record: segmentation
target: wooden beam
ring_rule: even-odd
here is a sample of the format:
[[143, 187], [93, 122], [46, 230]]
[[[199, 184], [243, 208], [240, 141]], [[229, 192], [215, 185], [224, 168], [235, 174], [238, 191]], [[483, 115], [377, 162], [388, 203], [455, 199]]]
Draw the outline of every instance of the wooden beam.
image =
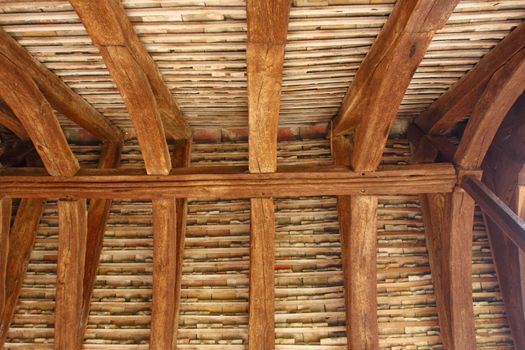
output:
[[[349, 349], [378, 349], [377, 293], [377, 273], [376, 269], [377, 243], [376, 225], [377, 217], [377, 197], [371, 196], [337, 196], [337, 205], [340, 236], [343, 273], [344, 278], [347, 343]], [[352, 144], [348, 138], [342, 135], [338, 136], [331, 135], [332, 154], [336, 165], [348, 166], [351, 161]]]
[[18, 119], [8, 107], [0, 103], [0, 125], [1, 125], [8, 129], [16, 135], [19, 139], [24, 140], [29, 140], [29, 136], [25, 130], [24, 126], [22, 124]]
[[443, 135], [425, 135], [421, 129], [415, 124], [411, 124], [407, 130], [407, 136], [413, 148], [413, 154], [410, 160], [410, 164], [431, 163], [436, 161], [441, 162], [452, 162], [457, 149], [458, 148]]
[[248, 38], [246, 55], [247, 61], [249, 145], [249, 167], [251, 172], [275, 172], [277, 165], [277, 134], [279, 117], [281, 88], [283, 71], [284, 52], [288, 30], [288, 20], [291, 0], [247, 0], [247, 6]]
[[444, 25], [457, 4], [458, 0], [436, 0], [430, 1], [421, 1], [397, 2], [389, 18], [360, 67], [346, 95], [333, 127], [335, 135], [348, 133], [355, 128], [354, 141], [354, 150], [352, 154], [352, 167], [357, 170], [371, 170], [376, 168], [379, 164], [388, 135], [406, 90], [417, 67], [425, 54], [435, 32]]
[[0, 315], [4, 315], [4, 310], [6, 303], [6, 291], [7, 271], [9, 248], [9, 236], [11, 217], [12, 201], [8, 198], [0, 198]]
[[37, 175], [21, 176], [24, 172], [17, 169], [15, 175], [9, 175], [12, 170], [0, 170], [0, 191], [5, 196], [15, 198], [61, 198], [66, 196], [73, 198], [125, 198], [144, 199], [177, 197], [178, 198], [241, 198], [334, 195], [373, 195], [451, 192], [457, 180], [456, 171], [453, 166], [447, 163], [386, 167], [374, 172], [353, 172], [344, 167], [308, 167], [292, 171], [284, 169], [277, 173], [257, 174], [230, 172], [234, 169], [217, 167], [201, 168], [175, 169], [171, 175], [160, 177], [134, 174], [134, 169], [114, 170], [82, 169], [76, 177], [57, 177]]
[[[94, 0], [90, 1], [78, 0], [69, 0], [79, 16], [86, 29], [93, 41], [100, 49], [104, 59], [119, 89], [126, 99], [126, 94], [131, 94], [132, 87], [125, 87], [125, 82], [121, 80], [122, 76], [116, 77], [113, 72], [119, 67], [128, 73], [139, 76], [143, 85], [139, 88], [151, 90], [155, 103], [150, 101], [151, 105], [155, 104], [165, 129], [174, 139], [187, 139], [191, 137], [191, 130], [187, 122], [162, 77], [155, 63], [136, 34], [130, 21], [119, 0]], [[103, 53], [107, 50], [121, 51], [119, 53]], [[130, 114], [133, 119], [135, 112], [130, 110]], [[129, 110], [131, 101], [126, 101]], [[137, 71], [132, 72], [127, 68], [133, 68]], [[107, 62], [110, 54], [112, 61]], [[131, 61], [135, 62], [130, 66]], [[126, 88], [127, 92], [122, 91]], [[146, 97], [150, 100], [151, 96]]]
[[83, 293], [83, 285], [85, 264], [87, 229], [87, 214], [86, 199], [80, 200], [58, 200], [58, 207], [59, 228], [58, 241], [57, 275], [54, 335], [54, 348], [58, 350], [67, 349], [81, 349], [81, 343], [79, 334], [81, 330], [81, 321]]
[[14, 315], [17, 302], [21, 292], [22, 284], [26, 274], [27, 267], [33, 247], [35, 239], [35, 234], [39, 224], [44, 208], [45, 201], [41, 199], [22, 199], [20, 203], [13, 223], [11, 228], [9, 240], [9, 249], [6, 273], [5, 289], [6, 297], [3, 313], [0, 316], [0, 348], [2, 348], [6, 340], [11, 321]]
[[[87, 223], [87, 235], [84, 276], [83, 285], [83, 294], [82, 309], [80, 323], [79, 341], [82, 342], [86, 329], [88, 321], [92, 295], [95, 284], [98, 267], [103, 246], [103, 241], [106, 225], [109, 218], [112, 199], [91, 199], [89, 205]], [[119, 166], [122, 145], [118, 144], [107, 143], [103, 147], [98, 167], [101, 169], [115, 168]]]
[[515, 54], [500, 68], [493, 75], [488, 82], [484, 91], [479, 100], [475, 106], [454, 158], [454, 163], [464, 168], [479, 168], [500, 125], [518, 97], [522, 94], [525, 89], [525, 47]]
[[510, 239], [523, 251], [525, 251], [525, 222], [510, 208], [500, 199], [484, 184], [482, 182], [471, 176], [465, 176], [462, 180], [461, 185], [465, 190], [478, 204], [482, 209], [502, 231], [506, 236]]
[[122, 137], [122, 131], [111, 123], [81, 97], [72, 90], [58, 77], [37, 60], [2, 29], [0, 27], [0, 55], [4, 60], [8, 60], [20, 70], [24, 72], [33, 79], [42, 93], [54, 108], [95, 136], [103, 140], [115, 142], [120, 142]]
[[440, 327], [444, 348], [452, 350], [476, 350], [476, 343], [472, 294], [472, 239], [474, 208], [474, 202], [463, 190], [457, 189], [452, 193], [424, 194], [420, 196], [421, 205], [425, 226], [427, 247], [429, 254], [432, 277], [436, 296], [436, 301]]
[[272, 198], [251, 199], [250, 244], [250, 261], [249, 312], [248, 345], [248, 350], [272, 350], [275, 346], [275, 305], [274, 307], [275, 297], [274, 267], [275, 261], [275, 223], [274, 204]]
[[493, 49], [489, 52], [479, 61], [475, 67], [464, 76], [444, 94], [432, 104], [428, 110], [423, 113], [417, 118], [416, 122], [426, 134], [443, 134], [467, 115], [472, 110], [482, 94], [488, 82], [497, 70], [510, 60], [514, 55], [525, 47], [525, 23], [522, 23], [508, 35]]
[[0, 95], [21, 121], [30, 137], [46, 168], [51, 175], [72, 176], [78, 171], [79, 165], [68, 144], [53, 110], [31, 78], [4, 56], [0, 54]]
[[[506, 204], [518, 213], [520, 201], [516, 201], [516, 189], [519, 188], [518, 183], [519, 174], [525, 162], [525, 152], [523, 148], [525, 141], [525, 125], [523, 121], [523, 109], [525, 105], [525, 94], [523, 94], [511, 109], [498, 131], [483, 163], [483, 182]], [[518, 246], [506, 236], [497, 224], [488, 216], [484, 215], [493, 257], [496, 267], [500, 290], [504, 301], [506, 314], [516, 349], [525, 348], [525, 292], [522, 287], [525, 283], [525, 262]]]
[[173, 197], [172, 199], [159, 199], [153, 200], [153, 205], [152, 209], [153, 217], [153, 275], [152, 308], [151, 328], [150, 337], [150, 348], [156, 350], [175, 349], [176, 345], [175, 329], [178, 325], [175, 324], [176, 316], [176, 294], [175, 292], [177, 283], [176, 279], [177, 273], [177, 234], [176, 236], [177, 224], [176, 201]]

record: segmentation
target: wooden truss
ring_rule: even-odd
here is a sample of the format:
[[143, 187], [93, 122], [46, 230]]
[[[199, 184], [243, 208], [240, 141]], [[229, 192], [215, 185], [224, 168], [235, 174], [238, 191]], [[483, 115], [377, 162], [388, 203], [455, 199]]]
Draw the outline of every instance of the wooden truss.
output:
[[[413, 165], [398, 167], [379, 167], [380, 159], [401, 100], [436, 31], [443, 26], [459, 1], [444, 0], [398, 1], [387, 22], [358, 71], [330, 130], [335, 167], [277, 167], [277, 137], [282, 77], [290, 7], [289, 0], [247, 0], [247, 49], [249, 141], [249, 167], [189, 167], [192, 131], [149, 54], [140, 41], [119, 0], [70, 1], [107, 65], [125, 103], [136, 131], [146, 171], [118, 170], [123, 133], [0, 29], [0, 96], [7, 104], [0, 106], [0, 122], [23, 140], [31, 140], [44, 166], [0, 170], [0, 348], [6, 339], [46, 198], [59, 198], [59, 232], [55, 332], [55, 349], [81, 349], [112, 198], [152, 199], [153, 205], [153, 287], [150, 349], [175, 349], [178, 323], [187, 198], [251, 198], [249, 313], [248, 349], [273, 349], [275, 336], [274, 305], [275, 218], [273, 197], [327, 195], [337, 196], [343, 263], [348, 346], [353, 349], [375, 349], [379, 348], [377, 320], [376, 235], [377, 196], [388, 194], [420, 194], [442, 337], [446, 349], [468, 350], [476, 348], [472, 299], [471, 262], [474, 200], [485, 212], [509, 320], [517, 347], [525, 349], [525, 295], [514, 286], [523, 286], [525, 225], [517, 216], [524, 213], [524, 190], [517, 190], [519, 171], [525, 162], [523, 142], [525, 125], [510, 117], [503, 131], [496, 132], [525, 87], [525, 25], [521, 24], [411, 126], [408, 134], [414, 149]], [[59, 125], [54, 108], [105, 142], [98, 169], [81, 169]], [[472, 116], [459, 146], [452, 144], [442, 134], [470, 112]], [[503, 154], [510, 155], [512, 166], [501, 185], [493, 177]], [[11, 225], [11, 198], [23, 198]], [[488, 151], [484, 180], [488, 187], [480, 182], [483, 161]], [[167, 138], [175, 140], [171, 156]], [[508, 272], [505, 266], [517, 266]]]

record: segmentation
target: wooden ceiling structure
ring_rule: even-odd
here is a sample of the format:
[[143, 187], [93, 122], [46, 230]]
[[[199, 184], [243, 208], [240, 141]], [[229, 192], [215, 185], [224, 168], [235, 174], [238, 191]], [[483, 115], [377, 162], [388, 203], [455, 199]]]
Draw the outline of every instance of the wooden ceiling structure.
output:
[[[348, 76], [332, 80], [346, 79], [348, 90], [343, 97], [337, 87], [316, 96], [295, 101], [289, 72], [300, 70], [295, 62], [287, 66], [287, 59], [305, 53], [287, 37], [308, 41], [308, 32], [295, 19], [301, 12], [288, 0], [246, 0], [244, 13], [246, 34], [246, 82], [238, 85], [245, 90], [245, 106], [238, 105], [237, 86], [232, 80], [231, 99], [221, 92], [208, 102], [219, 116], [230, 111], [247, 116], [249, 153], [248, 167], [225, 166], [189, 167], [194, 129], [221, 124], [215, 119], [206, 119], [207, 105], [184, 107], [190, 99], [170, 92], [177, 80], [163, 74], [166, 67], [175, 67], [167, 52], [148, 51], [147, 27], [132, 24], [133, 8], [126, 10], [119, 0], [70, 0], [51, 11], [56, 1], [41, 2], [42, 18], [51, 31], [86, 31], [97, 53], [110, 74], [101, 81], [96, 76], [60, 77], [49, 68], [60, 71], [60, 62], [50, 55], [45, 65], [38, 59], [44, 50], [58, 50], [52, 46], [28, 49], [31, 39], [10, 36], [30, 29], [8, 22], [0, 32], [0, 123], [21, 140], [30, 140], [39, 157], [27, 158], [26, 167], [8, 167], [0, 171], [0, 345], [5, 342], [18, 299], [45, 199], [58, 198], [59, 222], [54, 343], [56, 349], [81, 349], [112, 199], [143, 199], [152, 201], [153, 231], [153, 257], [150, 349], [176, 349], [183, 255], [188, 198], [250, 198], [250, 236], [248, 349], [275, 349], [275, 197], [336, 195], [345, 290], [346, 333], [349, 349], [378, 349], [376, 225], [379, 194], [414, 194], [420, 196], [442, 340], [445, 349], [477, 349], [472, 298], [472, 230], [476, 202], [485, 213], [501, 288], [516, 349], [525, 349], [525, 224], [518, 216], [523, 216], [525, 199], [519, 176], [525, 160], [523, 105], [525, 85], [525, 26], [522, 12], [509, 22], [499, 24], [502, 33], [477, 33], [488, 41], [489, 52], [474, 61], [475, 67], [467, 72], [458, 67], [455, 84], [444, 93], [436, 88], [423, 98], [433, 103], [412, 103], [424, 95], [414, 84], [414, 78], [435, 79], [425, 63], [436, 36], [454, 36], [453, 32], [438, 32], [470, 7], [499, 6], [525, 9], [525, 2], [511, 0], [498, 3], [453, 0], [387, 1], [376, 6], [382, 17], [371, 28], [355, 26], [352, 38], [335, 40], [363, 40], [372, 47], [343, 63], [356, 68], [350, 86]], [[279, 125], [325, 122], [332, 117], [329, 134], [335, 166], [277, 166]], [[68, 142], [62, 118], [66, 117], [101, 141], [104, 145], [98, 168], [81, 168]], [[407, 133], [414, 150], [411, 166], [379, 166], [395, 120], [417, 117]], [[118, 169], [122, 144], [130, 132], [137, 139], [146, 169]], [[116, 87], [123, 103], [95, 109], [102, 95], [89, 97], [89, 79], [94, 89], [104, 89], [111, 100]], [[469, 115], [468, 123], [457, 146], [444, 135]], [[332, 64], [325, 55], [316, 80], [337, 70], [337, 58]], [[53, 19], [73, 15], [59, 10], [72, 7], [80, 23], [53, 24]], [[22, 198], [11, 225], [12, 198]], [[121, 123], [123, 105], [132, 124]], [[87, 39], [73, 35], [70, 39], [83, 45]], [[7, 12], [21, 5], [16, 1], [5, 6]], [[235, 38], [236, 27], [222, 27]], [[178, 39], [166, 34], [164, 46]], [[367, 11], [368, 4], [346, 10]], [[195, 89], [200, 98], [213, 92]], [[183, 9], [183, 16], [192, 16], [191, 9]], [[14, 14], [3, 19], [17, 22]], [[338, 113], [332, 111], [339, 100]], [[197, 85], [203, 81], [189, 79]]]

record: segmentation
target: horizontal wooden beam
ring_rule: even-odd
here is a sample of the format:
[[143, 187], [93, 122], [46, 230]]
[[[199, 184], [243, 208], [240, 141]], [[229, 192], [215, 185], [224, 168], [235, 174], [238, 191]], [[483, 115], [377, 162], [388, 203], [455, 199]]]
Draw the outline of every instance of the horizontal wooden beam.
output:
[[115, 126], [92, 106], [70, 88], [57, 76], [46, 67], [38, 61], [24, 48], [19, 44], [0, 27], [0, 54], [32, 78], [38, 86], [42, 93], [54, 108], [95, 136], [103, 140], [115, 142], [120, 142], [122, 138], [122, 132], [119, 128]]
[[132, 170], [83, 169], [75, 177], [57, 177], [26, 174], [18, 169], [13, 176], [13, 170], [5, 171], [0, 170], [0, 192], [6, 196], [21, 198], [27, 197], [50, 198], [69, 196], [75, 198], [142, 198], [146, 199], [175, 197], [180, 198], [237, 198], [280, 197], [306, 195], [365, 195], [410, 194], [445, 192], [451, 192], [457, 180], [456, 171], [452, 165], [447, 163], [399, 166], [386, 166], [380, 170], [368, 172], [353, 172], [342, 166], [326, 167], [283, 168], [280, 172], [259, 174], [242, 172], [233, 167], [221, 167], [174, 169], [171, 175], [163, 176], [148, 176]]
[[488, 215], [492, 220], [503, 232], [511, 240], [523, 251], [525, 251], [525, 222], [484, 184], [479, 180], [472, 176], [465, 176], [462, 180], [461, 185], [465, 190], [478, 204], [486, 215]]

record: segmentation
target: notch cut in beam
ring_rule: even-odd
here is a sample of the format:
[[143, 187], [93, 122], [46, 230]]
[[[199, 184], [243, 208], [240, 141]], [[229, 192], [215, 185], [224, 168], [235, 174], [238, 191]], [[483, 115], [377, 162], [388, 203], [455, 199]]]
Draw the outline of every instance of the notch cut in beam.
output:
[[175, 169], [173, 175], [163, 176], [132, 175], [134, 170], [115, 170], [85, 169], [73, 177], [30, 176], [10, 175], [0, 170], [0, 190], [5, 196], [19, 198], [29, 197], [48, 198], [61, 198], [65, 196], [73, 198], [128, 198], [143, 199], [176, 197], [181, 198], [241, 198], [331, 195], [374, 195], [431, 193], [452, 191], [457, 180], [456, 171], [452, 165], [445, 163], [435, 164], [385, 167], [381, 170], [370, 172], [353, 172], [344, 167], [309, 167], [289, 169], [281, 172], [260, 174], [238, 173], [239, 169], [226, 167]]
[[416, 119], [416, 123], [425, 133], [435, 135], [444, 133], [456, 124], [468, 114], [472, 110], [482, 94], [489, 80], [500, 67], [501, 67], [517, 53], [525, 47], [525, 23], [522, 23], [503, 39], [495, 48], [490, 51], [478, 62], [476, 66], [465, 75], [452, 87], [432, 104], [429, 109], [424, 112]]
[[122, 131], [117, 127], [113, 125], [92, 106], [70, 88], [58, 77], [36, 59], [1, 28], [0, 29], [0, 56], [14, 64], [19, 70], [24, 72], [33, 79], [42, 93], [53, 107], [60, 112], [96, 137], [105, 141], [120, 142], [122, 138]]
[[510, 208], [500, 199], [484, 184], [473, 176], [465, 176], [462, 180], [461, 185], [479, 205], [486, 215], [488, 215], [497, 226], [501, 229], [503, 233], [519, 247], [523, 251], [525, 251], [525, 222]]
[[73, 176], [79, 169], [79, 164], [71, 150], [53, 110], [32, 79], [2, 55], [0, 55], [0, 95], [21, 121], [30, 137], [49, 174], [56, 176]]
[[69, 349], [80, 349], [82, 342], [80, 335], [83, 292], [87, 231], [87, 214], [86, 199], [79, 200], [58, 200], [58, 207], [59, 224], [58, 245], [57, 272], [54, 341], [54, 348], [58, 350]]

